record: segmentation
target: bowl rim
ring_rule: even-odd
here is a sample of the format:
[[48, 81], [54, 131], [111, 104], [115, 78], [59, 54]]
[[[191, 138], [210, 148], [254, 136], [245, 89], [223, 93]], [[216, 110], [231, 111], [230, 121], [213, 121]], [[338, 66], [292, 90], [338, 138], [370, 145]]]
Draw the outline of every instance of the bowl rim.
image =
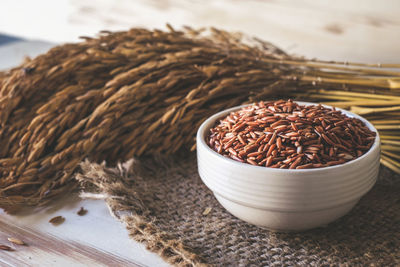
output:
[[[378, 130], [366, 119], [361, 116], [346, 110], [339, 108], [335, 107], [336, 110], [340, 110], [342, 112], [347, 116], [359, 119], [372, 131], [376, 132], [375, 140], [373, 144], [367, 152], [361, 156], [353, 160], [351, 160], [342, 164], [332, 166], [315, 168], [303, 169], [284, 169], [274, 168], [263, 166], [257, 166], [246, 163], [239, 162], [221, 155], [209, 147], [205, 140], [206, 132], [211, 128], [205, 127], [212, 122], [212, 126], [219, 119], [233, 111], [235, 111], [247, 106], [253, 105], [255, 103], [249, 103], [251, 104], [246, 104], [229, 108], [216, 113], [209, 117], [202, 123], [198, 129], [196, 136], [197, 144], [203, 146], [209, 152], [213, 153], [217, 156], [222, 160], [228, 163], [236, 165], [237, 167], [248, 168], [251, 170], [262, 170], [275, 172], [296, 173], [318, 172], [322, 170], [333, 170], [345, 167], [354, 165], [361, 161], [370, 155], [375, 150], [380, 148], [380, 138]], [[308, 102], [302, 101], [292, 101], [301, 105], [319, 105], [319, 103]], [[323, 106], [327, 108], [334, 108], [332, 106], [321, 104]]]

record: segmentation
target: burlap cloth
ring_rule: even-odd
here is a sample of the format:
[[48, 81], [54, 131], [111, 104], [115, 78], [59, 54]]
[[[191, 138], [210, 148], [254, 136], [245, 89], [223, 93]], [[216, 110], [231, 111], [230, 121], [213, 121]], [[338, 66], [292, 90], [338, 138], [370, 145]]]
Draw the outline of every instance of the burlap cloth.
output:
[[[148, 249], [157, 253], [172, 265], [191, 266], [206, 264], [221, 266], [316, 266], [340, 265], [349, 266], [400, 266], [400, 179], [385, 169], [381, 169], [379, 181], [349, 214], [325, 227], [299, 233], [277, 233], [262, 229], [239, 220], [230, 214], [217, 202], [212, 193], [201, 181], [198, 175], [195, 155], [191, 154], [173, 158], [132, 160], [115, 168], [108, 168], [102, 165], [87, 162], [81, 163], [82, 173], [77, 176], [88, 191], [95, 191], [104, 195], [112, 213], [120, 220], [125, 223], [131, 237], [140, 242], [147, 244]], [[206, 215], [202, 214], [208, 208], [212, 210]]]

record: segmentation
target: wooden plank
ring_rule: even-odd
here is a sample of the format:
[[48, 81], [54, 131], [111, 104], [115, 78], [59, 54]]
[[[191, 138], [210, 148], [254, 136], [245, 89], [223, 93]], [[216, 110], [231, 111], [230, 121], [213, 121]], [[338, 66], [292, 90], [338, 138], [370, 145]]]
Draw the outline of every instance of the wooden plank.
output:
[[[165, 267], [170, 266], [157, 255], [146, 250], [145, 246], [130, 239], [124, 225], [110, 215], [108, 208], [103, 200], [87, 199], [81, 200], [77, 194], [70, 194], [42, 208], [28, 209], [16, 215], [8, 215], [0, 210], [0, 243], [15, 248], [15, 251], [10, 252], [0, 250], [0, 266], [45, 266], [102, 266], [156, 266]], [[20, 239], [27, 243], [28, 247], [14, 245], [7, 240], [8, 236]], [[56, 216], [63, 216], [66, 220], [56, 227], [48, 221]], [[82, 206], [88, 211], [86, 215], [80, 217], [77, 213]]]
[[[17, 250], [9, 252], [0, 250], [0, 266], [6, 265], [19, 266], [110, 266], [152, 266], [165, 267], [170, 266], [157, 255], [147, 250], [144, 245], [130, 239], [124, 225], [111, 216], [105, 202], [100, 199], [81, 199], [75, 194], [70, 194], [42, 208], [31, 208], [16, 215], [8, 215], [0, 210], [0, 244], [8, 245], [13, 247]], [[15, 246], [7, 240], [8, 236], [20, 239], [27, 243], [28, 247]], [[56, 227], [48, 221], [56, 216], [63, 216], [66, 220]], [[82, 206], [89, 212], [85, 215], [80, 217], [77, 213]]]
[[[98, 248], [70, 240], [62, 239], [56, 236], [34, 230], [26, 226], [20, 227], [3, 218], [0, 222], [0, 244], [6, 245], [12, 247], [14, 251], [4, 251], [0, 250], [0, 265], [13, 266], [26, 266], [62, 264], [70, 264], [76, 266], [137, 266], [144, 266], [131, 260], [128, 260]], [[28, 245], [17, 245], [12, 243], [7, 240], [10, 236], [24, 241]], [[54, 227], [50, 225], [48, 227]]]

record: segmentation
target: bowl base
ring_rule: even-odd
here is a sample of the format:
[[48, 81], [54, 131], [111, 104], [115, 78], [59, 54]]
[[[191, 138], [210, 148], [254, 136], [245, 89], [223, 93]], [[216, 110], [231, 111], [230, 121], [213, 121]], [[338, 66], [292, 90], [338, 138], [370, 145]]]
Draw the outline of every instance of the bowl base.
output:
[[215, 197], [224, 208], [236, 217], [247, 222], [268, 230], [278, 232], [297, 232], [319, 227], [323, 227], [346, 214], [356, 205], [359, 199], [334, 207], [322, 210], [315, 211], [293, 212], [278, 211], [249, 207], [227, 199], [220, 195], [214, 192]]

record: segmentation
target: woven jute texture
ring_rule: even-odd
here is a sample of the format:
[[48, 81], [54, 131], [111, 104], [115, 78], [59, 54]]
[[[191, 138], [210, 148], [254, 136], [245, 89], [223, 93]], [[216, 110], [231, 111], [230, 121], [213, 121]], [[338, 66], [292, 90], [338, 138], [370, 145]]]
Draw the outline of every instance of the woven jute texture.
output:
[[[104, 195], [112, 213], [125, 224], [132, 238], [146, 244], [149, 250], [157, 253], [172, 265], [189, 266], [207, 265], [226, 266], [364, 266], [400, 266], [400, 180], [389, 171], [382, 168], [377, 184], [372, 189], [349, 214], [325, 227], [298, 233], [275, 233], [246, 223], [229, 214], [216, 200], [211, 192], [201, 181], [198, 175], [195, 155], [191, 154], [167, 158], [148, 158], [129, 161], [114, 168], [108, 168], [103, 164], [85, 162], [81, 164], [82, 172], [76, 178], [90, 191]], [[208, 208], [212, 209], [207, 215], [203, 214]]]

